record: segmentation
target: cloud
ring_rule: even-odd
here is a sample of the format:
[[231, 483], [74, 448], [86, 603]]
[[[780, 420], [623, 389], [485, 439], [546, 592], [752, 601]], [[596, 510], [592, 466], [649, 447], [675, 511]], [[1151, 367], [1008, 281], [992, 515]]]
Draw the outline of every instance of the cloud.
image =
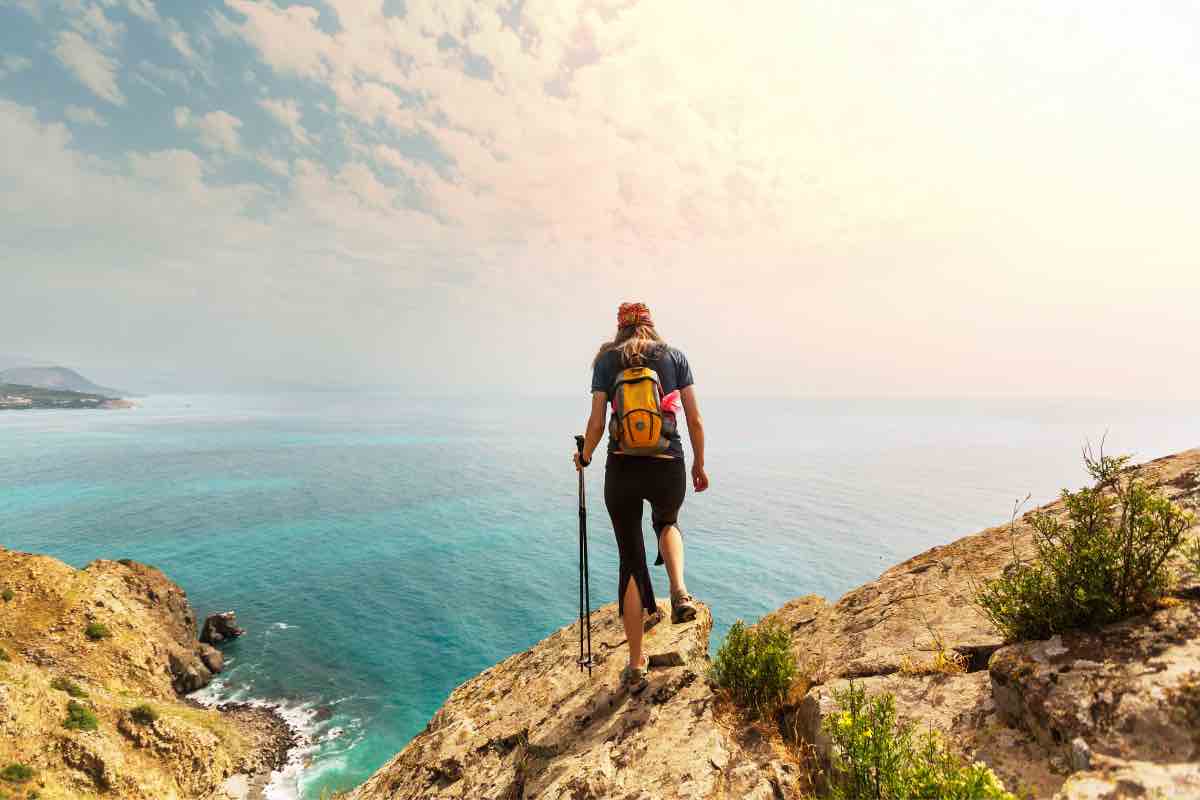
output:
[[99, 127], [107, 127], [108, 123], [105, 119], [92, 108], [73, 105], [68, 105], [64, 110], [64, 114], [67, 119], [79, 125], [89, 125]]
[[173, 149], [146, 153], [131, 153], [128, 157], [131, 172], [136, 177], [153, 184], [196, 192], [206, 191], [204, 180], [206, 169], [203, 160], [193, 152], [187, 150]]
[[105, 50], [113, 50], [118, 46], [126, 28], [122, 23], [110, 21], [99, 4], [85, 5], [79, 0], [68, 0], [64, 4], [68, 22], [76, 31], [90, 39]]
[[[755, 47], [732, 48], [718, 39], [721, 24], [737, 25], [738, 14], [721, 12], [723, 23], [701, 18], [682, 4], [667, 10], [605, 2], [602, 14], [581, 3], [526, 3], [519, 33], [503, 21], [508, 4], [410, 1], [403, 19], [385, 16], [378, 4], [330, 0], [341, 30], [331, 33], [321, 27], [317, 10], [309, 6], [225, 0], [234, 17], [223, 24], [224, 31], [249, 43], [277, 74], [308, 80], [335, 95], [339, 109], [360, 124], [344, 128], [350, 146], [379, 168], [400, 170], [422, 189], [423, 199], [440, 218], [451, 219], [482, 239], [519, 236], [604, 237], [617, 241], [676, 240], [685, 237], [748, 236], [781, 218], [785, 205], [805, 200], [785, 192], [806, 192], [798, 164], [784, 163], [774, 141], [738, 136], [744, 120], [722, 108], [743, 89], [742, 82], [721, 76], [752, 74], [766, 57]], [[777, 99], [796, 94], [767, 70], [755, 95], [765, 98], [754, 126], [765, 129], [784, 111]], [[694, 63], [694, 42], [712, 39], [706, 66]], [[394, 146], [397, 139], [427, 141], [428, 154]], [[429, 171], [441, 159], [447, 167]]]
[[269, 171], [280, 177], [288, 177], [290, 174], [290, 167], [288, 162], [265, 153], [261, 153], [256, 156], [256, 161]]
[[116, 59], [108, 57], [75, 31], [61, 31], [58, 36], [53, 52], [57, 59], [82, 83], [100, 98], [115, 105], [122, 106], [126, 105], [126, 99], [118, 85], [116, 76], [118, 65]]
[[231, 154], [240, 154], [242, 150], [239, 131], [243, 123], [239, 118], [222, 110], [213, 111], [199, 116], [194, 116], [189, 108], [177, 106], [172, 115], [177, 128], [193, 130], [197, 134], [202, 145], [208, 149], [222, 151]]
[[11, 54], [3, 57], [0, 61], [0, 79], [10, 76], [29, 69], [32, 67], [32, 61], [28, 58]]
[[[129, 325], [129, 331], [163, 331], [181, 352], [213, 351], [211, 333], [260, 344], [266, 370], [288, 362], [265, 356], [293, 346], [303, 359], [353, 360], [391, 372], [398, 342], [446, 337], [404, 357], [437, 359], [472, 377], [494, 373], [529, 341], [552, 341], [551, 362], [576, 345], [574, 312], [604, 306], [639, 283], [678, 342], [702, 342], [734, 369], [800, 377], [781, 391], [833, 385], [829, 376], [864, 363], [862, 383], [837, 388], [870, 392], [903, 385], [948, 392], [995, 366], [995, 353], [1013, 353], [1004, 373], [1017, 375], [1023, 357], [1060, 362], [1028, 385], [1061, 392], [1104, 370], [1057, 358], [1077, 341], [1093, 341], [1096, 308], [1114, 316], [1106, 330], [1139, 330], [1143, 349], [1166, 354], [1187, 339], [1199, 274], [1187, 257], [1198, 250], [1188, 202], [1200, 177], [1192, 152], [1200, 120], [1197, 69], [1184, 28], [1147, 11], [1128, 32], [1107, 6], [1073, 19], [1053, 10], [1037, 21], [1000, 8], [931, 17], [870, 0], [857, 11], [771, 0], [745, 7], [711, 0], [406, 0], [403, 17], [383, 15], [379, 0], [225, 0], [221, 11], [180, 16], [177, 40], [157, 8], [160, 68], [143, 59], [137, 19], [124, 37], [114, 26], [121, 0], [102, 0], [111, 16], [64, 30], [95, 49], [89, 86], [112, 104], [130, 79], [152, 85], [172, 103], [131, 91], [129, 115], [164, 123], [115, 143], [133, 154], [111, 157], [112, 136], [85, 136], [77, 120], [54, 124], [69, 97], [42, 97], [32, 74], [16, 78], [40, 109], [0, 106], [5, 220], [18, 234], [0, 242], [3, 263], [29, 262], [27, 298], [74, 281], [136, 313], [196, 317], [191, 351], [185, 325]], [[200, 83], [188, 54], [212, 65], [213, 91]], [[42, 39], [63, 46], [58, 29], [46, 26]], [[97, 103], [119, 134], [118, 112]], [[1137, 320], [1137, 310], [1152, 307], [1161, 319]], [[1132, 288], [1147, 302], [1119, 303]], [[213, 50], [206, 34], [232, 37]]]
[[301, 123], [301, 112], [296, 101], [291, 99], [282, 100], [271, 98], [259, 100], [259, 105], [282, 125], [289, 130], [296, 142], [302, 145], [310, 145], [311, 141], [308, 133]]
[[162, 21], [152, 0], [124, 0], [124, 6], [129, 12], [147, 22], [156, 24]]
[[[40, 120], [34, 110], [0, 98], [0, 186], [4, 186], [6, 224], [25, 234], [0, 240], [0, 262], [27, 265], [18, 275], [5, 274], [5, 292], [0, 294], [0, 314], [5, 332], [23, 330], [37, 316], [22, 301], [56, 286], [56, 325], [38, 346], [84, 353], [98, 320], [97, 307], [121, 308], [122, 324], [92, 354], [98, 358], [114, 349], [144, 368], [173, 363], [230, 374], [281, 376], [280, 363], [290, 362], [304, 349], [307, 368], [347, 377], [360, 367], [346, 360], [345, 341], [352, 339], [382, 365], [394, 360], [393, 342], [417, 339], [440, 319], [444, 293], [427, 289], [443, 269], [459, 269], [468, 254], [452, 232], [423, 214], [394, 207], [395, 192], [361, 167], [335, 171], [315, 161], [297, 161], [288, 194], [218, 175], [219, 165], [181, 147], [105, 158], [80, 152], [66, 125]], [[431, 365], [432, 356], [419, 353], [387, 370], [392, 381]], [[235, 341], [262, 343], [257, 355], [215, 358]], [[204, 118], [181, 109], [179, 119], [189, 126]], [[354, 320], [337, 320], [334, 310], [355, 308]]]
[[188, 77], [180, 70], [158, 65], [143, 59], [138, 65], [134, 74], [134, 79], [144, 84], [160, 95], [166, 95], [165, 86], [170, 85], [177, 89], [186, 91], [189, 87]]
[[198, 55], [192, 45], [188, 34], [183, 30], [172, 20], [172, 24], [167, 33], [167, 38], [171, 45], [189, 62], [196, 62], [198, 59]]

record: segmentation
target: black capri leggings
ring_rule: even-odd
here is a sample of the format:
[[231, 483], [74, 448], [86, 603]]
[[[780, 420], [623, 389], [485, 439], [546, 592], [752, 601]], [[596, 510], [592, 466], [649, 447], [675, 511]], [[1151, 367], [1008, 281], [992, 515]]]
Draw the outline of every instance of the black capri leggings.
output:
[[[624, 594], [631, 576], [637, 583], [643, 607], [652, 614], [657, 608], [648, 568], [641, 526], [644, 501], [649, 501], [652, 509], [652, 524], [657, 538], [664, 529], [677, 523], [678, 513], [686, 494], [686, 473], [684, 460], [610, 454], [607, 458], [604, 487], [605, 503], [611, 519], [619, 551], [620, 562], [618, 592], [619, 609], [623, 613]], [[660, 548], [655, 564], [660, 566], [663, 562]]]

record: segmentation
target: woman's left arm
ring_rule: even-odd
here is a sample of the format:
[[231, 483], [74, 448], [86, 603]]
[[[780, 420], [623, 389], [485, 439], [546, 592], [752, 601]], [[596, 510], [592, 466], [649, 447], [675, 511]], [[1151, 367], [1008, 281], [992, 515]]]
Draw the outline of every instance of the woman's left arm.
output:
[[[589, 463], [596, 448], [603, 437], [606, 418], [607, 393], [602, 391], [594, 391], [592, 395], [592, 403], [591, 412], [586, 426], [583, 453], [584, 460]], [[580, 463], [578, 449], [573, 453], [573, 460], [577, 469], [582, 469], [584, 464]]]

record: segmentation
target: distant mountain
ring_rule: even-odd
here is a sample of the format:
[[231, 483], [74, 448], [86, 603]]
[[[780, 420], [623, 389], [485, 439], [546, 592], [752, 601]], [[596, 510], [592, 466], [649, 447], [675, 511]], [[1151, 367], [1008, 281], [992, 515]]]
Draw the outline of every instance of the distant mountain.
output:
[[18, 367], [45, 366], [54, 366], [51, 362], [40, 361], [29, 356], [7, 353], [0, 353], [0, 371]]
[[59, 366], [41, 367], [25, 366], [0, 370], [0, 383], [16, 384], [54, 390], [61, 390], [99, 395], [111, 398], [119, 398], [128, 394], [119, 390], [97, 385], [73, 370]]

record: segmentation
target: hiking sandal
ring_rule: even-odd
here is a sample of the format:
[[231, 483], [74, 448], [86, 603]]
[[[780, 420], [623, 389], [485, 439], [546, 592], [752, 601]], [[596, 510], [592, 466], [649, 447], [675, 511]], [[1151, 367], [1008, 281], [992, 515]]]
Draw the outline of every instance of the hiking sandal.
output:
[[672, 615], [671, 613], [672, 624], [677, 624], [690, 621], [695, 619], [697, 613], [697, 609], [693, 598], [690, 594], [684, 593], [672, 593], [671, 597]]
[[648, 667], [635, 667], [627, 665], [622, 671], [620, 676], [621, 684], [628, 689], [631, 694], [637, 694], [646, 688], [648, 683], [647, 679]]

